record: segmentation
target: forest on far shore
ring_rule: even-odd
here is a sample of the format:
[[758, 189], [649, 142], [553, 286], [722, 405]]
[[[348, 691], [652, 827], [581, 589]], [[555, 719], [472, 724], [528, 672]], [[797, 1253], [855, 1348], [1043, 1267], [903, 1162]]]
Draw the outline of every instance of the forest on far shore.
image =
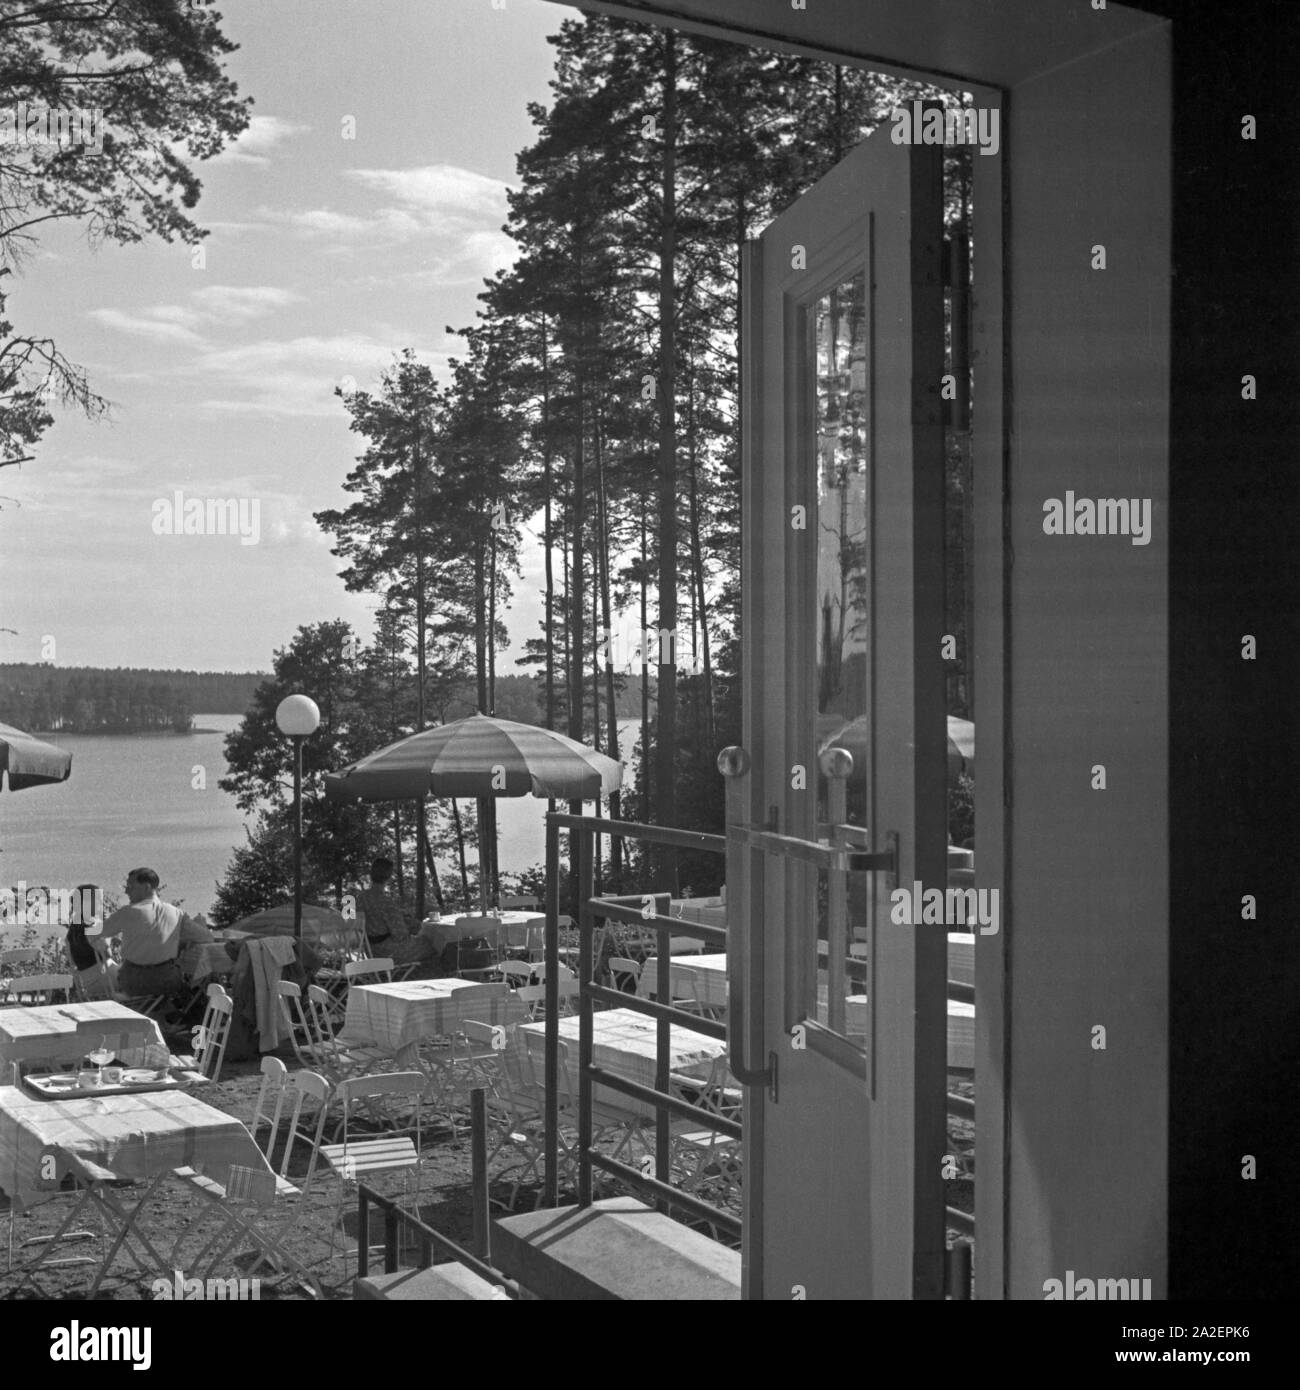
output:
[[63, 667], [52, 664], [0, 664], [0, 721], [34, 733], [132, 733], [165, 731], [188, 732], [193, 726], [194, 714], [242, 714], [249, 708], [255, 689], [268, 676], [257, 672], [204, 672], [126, 668]]
[[[197, 714], [246, 714], [258, 686], [271, 678], [270, 673], [204, 672], [126, 668], [61, 667], [51, 664], [0, 664], [0, 721], [33, 733], [91, 733], [190, 732]], [[496, 713], [499, 717], [532, 724], [541, 724], [540, 682], [529, 675], [497, 677]], [[640, 711], [640, 676], [628, 676], [618, 698], [619, 717], [635, 717]], [[473, 687], [467, 682], [463, 709], [453, 713], [454, 718], [474, 711]]]

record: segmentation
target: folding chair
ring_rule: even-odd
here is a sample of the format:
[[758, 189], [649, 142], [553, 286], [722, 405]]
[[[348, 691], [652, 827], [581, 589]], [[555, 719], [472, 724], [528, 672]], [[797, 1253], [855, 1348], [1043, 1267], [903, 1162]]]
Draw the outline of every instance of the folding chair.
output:
[[344, 966], [344, 974], [349, 984], [356, 983], [387, 983], [392, 981], [394, 968], [393, 958], [383, 957], [373, 957], [362, 960], [347, 962]]
[[[504, 1027], [468, 1020], [461, 1025], [469, 1044], [492, 1059], [483, 1063], [481, 1073], [487, 1085], [487, 1116], [490, 1128], [488, 1164], [507, 1151], [515, 1157], [515, 1162], [507, 1164], [501, 1176], [515, 1173], [509, 1204], [513, 1209], [521, 1186], [530, 1179], [539, 1183], [538, 1200], [541, 1196], [539, 1164], [544, 1160], [544, 1095], [535, 1084], [531, 1063], [520, 1040], [517, 1026]], [[569, 1146], [561, 1138], [562, 1153], [567, 1159]]]
[[499, 967], [499, 972], [502, 978], [510, 988], [515, 989], [523, 985], [532, 985], [534, 974], [534, 968], [530, 962], [515, 960], [504, 960]]
[[354, 983], [389, 983], [393, 980], [394, 960], [387, 957], [366, 957], [359, 960], [345, 960], [341, 971], [328, 980], [324, 987], [329, 998], [330, 1018], [340, 1023], [346, 1018], [346, 1004], [348, 991]]
[[637, 993], [643, 964], [630, 958], [620, 957], [611, 957], [608, 963], [608, 968], [612, 981], [612, 987], [625, 993]]
[[[455, 943], [455, 973], [459, 978], [488, 980], [499, 968], [504, 959], [502, 944], [502, 924], [499, 918], [489, 917], [457, 918], [456, 926], [469, 925], [479, 934], [473, 938], [459, 937]], [[487, 940], [492, 958], [490, 962], [473, 966], [464, 966], [463, 956], [467, 955], [467, 941]]]
[[233, 1019], [233, 1000], [222, 986], [212, 982], [207, 989], [207, 1003], [202, 1021], [194, 1035], [194, 1055], [180, 1058], [184, 1064], [193, 1066], [207, 1080], [214, 1083], [218, 1080], [223, 1062], [226, 1045]]
[[82, 1055], [102, 1043], [125, 1065], [138, 1065], [133, 1061], [123, 1061], [122, 1053], [132, 1053], [157, 1043], [157, 1024], [152, 1020], [140, 1015], [130, 1017], [101, 1020], [81, 1018], [76, 1025], [77, 1044]]
[[39, 962], [41, 958], [40, 948], [14, 948], [0, 952], [0, 1005], [18, 1002], [16, 995], [11, 997], [10, 991], [15, 982], [13, 975], [13, 968], [18, 965], [27, 965]]
[[[672, 1173], [684, 1190], [700, 1196], [710, 1187], [720, 1192], [722, 1207], [739, 1203], [742, 1169], [742, 1141], [698, 1124], [687, 1117], [670, 1121], [670, 1161]], [[743, 1095], [724, 1058], [716, 1058], [705, 1079], [676, 1074], [670, 1075], [670, 1092], [710, 1112], [738, 1122], [743, 1118]]]
[[304, 1001], [300, 987], [295, 982], [280, 980], [277, 984], [277, 991], [295, 1055], [304, 1069], [321, 1072], [335, 1087], [343, 1080], [364, 1070], [382, 1055], [377, 1049], [367, 1056], [338, 1041], [330, 1029], [328, 1020], [329, 1006], [326, 991], [317, 986], [309, 986], [308, 999]]
[[[616, 1160], [639, 1139], [644, 1149], [652, 1151], [645, 1140], [644, 1129], [652, 1121], [642, 1114], [626, 1109], [614, 1102], [593, 1097], [591, 1109], [593, 1144], [614, 1137], [616, 1141], [612, 1155]], [[570, 1067], [569, 1044], [561, 1039], [559, 1043], [559, 1080], [561, 1124], [576, 1132], [578, 1126], [579, 1094], [576, 1076]], [[535, 1033], [521, 1032], [533, 1071], [535, 1085], [544, 1093], [545, 1037]]]
[[[344, 1199], [349, 1185], [372, 1181], [382, 1175], [396, 1173], [415, 1176], [415, 1206], [418, 1213], [421, 1174], [419, 1152], [422, 1128], [422, 1097], [429, 1080], [421, 1071], [405, 1071], [356, 1077], [340, 1082], [333, 1097], [342, 1104], [342, 1143], [319, 1146], [319, 1156], [338, 1181], [338, 1203], [331, 1229], [331, 1255], [333, 1251], [334, 1233], [340, 1226]], [[359, 1101], [382, 1123], [386, 1117], [376, 1102], [399, 1097], [409, 1098], [413, 1108], [413, 1136], [402, 1137], [397, 1127], [386, 1137], [360, 1140], [352, 1138], [354, 1108]], [[344, 1270], [347, 1274], [345, 1251]]]
[[[330, 1086], [324, 1077], [307, 1070], [290, 1076], [280, 1059], [267, 1056], [261, 1061], [262, 1081], [250, 1130], [255, 1140], [264, 1122], [268, 1129], [263, 1150], [272, 1172], [234, 1165], [224, 1186], [188, 1167], [173, 1170], [176, 1177], [221, 1209], [224, 1219], [217, 1232], [186, 1266], [177, 1261], [177, 1253], [188, 1231], [179, 1238], [172, 1252], [173, 1267], [199, 1269], [210, 1255], [204, 1274], [209, 1276], [238, 1240], [249, 1239], [259, 1254], [247, 1272], [251, 1275], [264, 1264], [294, 1273], [318, 1299], [324, 1296], [318, 1280], [285, 1246], [286, 1237], [310, 1213], [309, 1200], [324, 1129]], [[304, 1140], [310, 1147], [310, 1159], [301, 1188], [288, 1179], [287, 1173], [296, 1138]], [[302, 1115], [305, 1100], [317, 1101], [313, 1128], [303, 1129]], [[282, 1117], [288, 1120], [278, 1161], [276, 1156]], [[278, 1222], [273, 1218], [277, 1208], [286, 1213]]]
[[538, 900], [536, 896], [530, 895], [501, 895], [498, 904], [501, 910], [526, 911], [535, 911], [538, 907]]
[[[0, 996], [18, 1004], [31, 1007], [70, 1001], [74, 985], [74, 976], [70, 974], [58, 974], [50, 973], [13, 977], [5, 984], [0, 986]], [[54, 999], [57, 994], [63, 994], [63, 1001]]]

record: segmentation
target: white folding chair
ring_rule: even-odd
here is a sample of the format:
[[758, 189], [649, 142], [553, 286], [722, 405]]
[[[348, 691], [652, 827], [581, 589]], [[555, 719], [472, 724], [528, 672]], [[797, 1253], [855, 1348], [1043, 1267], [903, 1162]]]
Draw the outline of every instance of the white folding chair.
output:
[[12, 977], [0, 987], [0, 995], [12, 1002], [30, 1007], [48, 1005], [56, 1002], [55, 995], [62, 994], [65, 1001], [70, 1001], [73, 993], [75, 978], [72, 974], [43, 973]]
[[370, 957], [362, 960], [350, 961], [345, 964], [343, 972], [349, 984], [358, 983], [391, 983], [394, 969], [394, 962], [392, 958], [384, 957]]
[[517, 988], [522, 985], [529, 985], [533, 983], [534, 975], [534, 968], [531, 962], [507, 959], [501, 962], [499, 972], [503, 980], [513, 989]]
[[[171, 1256], [175, 1268], [200, 1269], [207, 1258], [207, 1276], [240, 1239], [249, 1239], [259, 1254], [246, 1273], [252, 1274], [264, 1264], [294, 1273], [318, 1299], [324, 1296], [316, 1276], [286, 1247], [286, 1237], [310, 1215], [310, 1196], [323, 1134], [330, 1088], [325, 1078], [308, 1070], [289, 1075], [280, 1059], [267, 1056], [261, 1061], [262, 1081], [250, 1131], [256, 1141], [263, 1123], [268, 1127], [263, 1148], [271, 1173], [237, 1164], [230, 1169], [228, 1181], [224, 1186], [188, 1167], [175, 1169], [173, 1174], [220, 1209], [224, 1219], [213, 1237], [186, 1265], [179, 1262], [176, 1255], [188, 1231], [178, 1240]], [[287, 1177], [296, 1138], [307, 1143], [311, 1153], [301, 1188]], [[303, 1106], [308, 1099], [317, 1103], [314, 1116], [304, 1128]], [[288, 1120], [280, 1141], [281, 1119]]]
[[[509, 1205], [513, 1209], [521, 1186], [530, 1179], [538, 1184], [538, 1201], [541, 1197], [540, 1166], [544, 1158], [544, 1092], [535, 1084], [531, 1060], [523, 1046], [517, 1025], [506, 1026], [467, 1021], [462, 1026], [470, 1045], [490, 1053], [492, 1060], [483, 1065], [483, 1074], [488, 1081], [487, 1114], [490, 1128], [488, 1164], [507, 1152], [515, 1161], [507, 1163], [501, 1176], [514, 1175]], [[567, 1160], [570, 1146], [561, 1135], [561, 1158]]]
[[[633, 993], [637, 992], [642, 971], [642, 963], [627, 957], [611, 957], [608, 966], [613, 988], [625, 992]], [[626, 988], [630, 981], [631, 989]]]
[[191, 1064], [209, 1081], [215, 1083], [219, 1078], [228, 1037], [233, 1020], [233, 1000], [221, 985], [212, 982], [207, 988], [207, 1002], [202, 1022], [193, 1035], [194, 1045], [193, 1057], [181, 1057], [183, 1064]]
[[0, 951], [0, 1005], [19, 1003], [17, 995], [9, 993], [14, 983], [13, 971], [15, 966], [35, 964], [41, 960], [41, 952], [39, 948], [14, 948]]
[[[319, 1156], [337, 1179], [338, 1203], [331, 1229], [331, 1254], [335, 1230], [340, 1227], [344, 1200], [349, 1186], [399, 1172], [407, 1181], [413, 1172], [415, 1209], [418, 1215], [421, 1171], [419, 1153], [422, 1129], [422, 1098], [429, 1079], [418, 1070], [359, 1076], [340, 1082], [333, 1097], [342, 1104], [342, 1143], [319, 1146]], [[360, 1103], [381, 1125], [392, 1117], [385, 1114], [382, 1101], [408, 1098], [413, 1110], [412, 1125], [396, 1127], [382, 1138], [354, 1139], [354, 1108]], [[400, 1129], [414, 1129], [403, 1137]], [[343, 1269], [346, 1277], [346, 1250]]]
[[[688, 1192], [716, 1199], [719, 1206], [726, 1208], [739, 1206], [742, 1169], [742, 1142], [688, 1118], [675, 1118], [670, 1121], [670, 1163], [674, 1180]], [[706, 1111], [738, 1122], [742, 1121], [743, 1095], [724, 1058], [715, 1059], [705, 1079], [676, 1074], [670, 1075], [670, 1092]]]
[[502, 895], [499, 900], [499, 906], [501, 910], [528, 911], [535, 911], [538, 907], [538, 900], [536, 896], [530, 895]]

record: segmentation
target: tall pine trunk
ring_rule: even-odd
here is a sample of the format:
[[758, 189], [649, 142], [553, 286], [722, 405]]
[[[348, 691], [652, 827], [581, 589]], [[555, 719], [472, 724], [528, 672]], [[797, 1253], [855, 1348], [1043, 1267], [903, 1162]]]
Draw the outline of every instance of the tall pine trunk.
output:
[[[610, 569], [610, 542], [605, 478], [603, 442], [598, 433], [597, 440], [596, 465], [598, 543], [597, 548], [598, 577], [604, 638], [605, 684], [607, 727], [606, 753], [613, 759], [620, 760], [614, 672], [611, 649], [612, 637], [612, 611]], [[622, 845], [620, 837], [612, 836], [610, 843], [611, 873], [616, 884], [621, 883]], [[610, 816], [615, 820], [621, 818], [621, 795], [616, 789], [610, 796]], [[599, 749], [599, 735], [595, 743]]]
[[552, 731], [555, 727], [555, 647], [553, 626], [554, 606], [554, 588], [552, 562], [553, 530], [552, 513], [552, 458], [551, 454], [549, 352], [546, 316], [542, 315], [541, 323], [542, 415], [543, 476], [544, 480], [544, 538], [545, 612], [544, 642], [545, 646], [545, 726]]
[[[662, 226], [660, 236], [658, 303], [660, 350], [658, 389], [660, 406], [659, 476], [659, 588], [658, 745], [656, 751], [656, 822], [669, 827], [676, 821], [676, 664], [673, 635], [677, 626], [677, 491], [675, 395], [676, 367], [675, 321], [677, 86], [677, 37], [671, 30], [663, 31], [663, 141], [661, 175]], [[671, 847], [664, 847], [658, 861], [662, 888], [677, 896], [677, 854]]]

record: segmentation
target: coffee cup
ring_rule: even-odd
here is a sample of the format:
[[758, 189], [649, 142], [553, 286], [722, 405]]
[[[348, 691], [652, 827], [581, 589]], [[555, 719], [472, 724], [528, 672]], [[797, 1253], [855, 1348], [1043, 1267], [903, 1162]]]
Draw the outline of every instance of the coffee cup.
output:
[[114, 1086], [122, 1084], [123, 1076], [123, 1069], [118, 1066], [109, 1066], [104, 1069], [103, 1075], [105, 1084]]
[[78, 1088], [85, 1089], [90, 1089], [96, 1086], [98, 1078], [97, 1072], [93, 1070], [80, 1070], [77, 1075], [77, 1082]]

